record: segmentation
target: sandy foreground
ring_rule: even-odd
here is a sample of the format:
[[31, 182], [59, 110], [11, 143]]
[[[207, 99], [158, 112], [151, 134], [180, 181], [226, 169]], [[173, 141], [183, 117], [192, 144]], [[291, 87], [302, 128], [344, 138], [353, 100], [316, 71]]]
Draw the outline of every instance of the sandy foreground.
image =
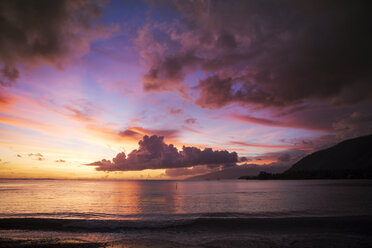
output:
[[[254, 248], [279, 247], [307, 248], [314, 247], [336, 247], [340, 248], [347, 247], [372, 247], [372, 217], [366, 216], [356, 216], [352, 217], [315, 217], [293, 218], [269, 218], [235, 219], [230, 220], [222, 219], [215, 219], [199, 220], [191, 224], [161, 228], [125, 228], [105, 231], [92, 229], [88, 231], [76, 227], [72, 230], [47, 230], [42, 226], [32, 226], [32, 221], [26, 225], [27, 229], [19, 225], [9, 225], [10, 221], [0, 220], [0, 247], [67, 247], [90, 247], [132, 248], [153, 247], [176, 248], [183, 247], [204, 248], [250, 247]], [[50, 224], [46, 225], [50, 228]]]

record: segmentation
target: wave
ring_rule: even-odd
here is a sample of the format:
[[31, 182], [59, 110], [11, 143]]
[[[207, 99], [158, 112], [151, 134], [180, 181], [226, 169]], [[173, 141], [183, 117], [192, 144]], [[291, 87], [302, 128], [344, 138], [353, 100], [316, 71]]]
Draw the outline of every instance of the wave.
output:
[[168, 220], [148, 221], [150, 220], [94, 220], [72, 219], [37, 218], [2, 218], [0, 221], [0, 229], [15, 229], [38, 230], [63, 231], [73, 231], [113, 232], [130, 229], [163, 228], [189, 224], [195, 221], [194, 219]]
[[139, 222], [144, 221], [164, 221], [187, 220], [194, 220], [200, 218], [272, 218], [295, 217], [311, 217], [334, 216], [349, 215], [353, 212], [321, 211], [310, 210], [312, 211], [296, 211], [258, 212], [219, 212], [197, 213], [155, 213], [123, 214], [100, 213], [96, 212], [39, 212], [25, 213], [0, 213], [0, 219], [11, 218], [36, 218], [45, 219], [49, 218], [54, 219], [67, 219], [90, 220], [108, 220], [135, 221]]
[[333, 226], [337, 227], [342, 226], [350, 226], [361, 225], [371, 226], [372, 222], [372, 216], [366, 215], [360, 216], [334, 216], [280, 217], [259, 217], [246, 214], [218, 213], [220, 214], [206, 214], [187, 218], [132, 220], [113, 220], [85, 219], [67, 219], [45, 218], [0, 218], [0, 229], [5, 230], [19, 229], [28, 230], [41, 230], [52, 231], [75, 232], [119, 232], [134, 229], [154, 229], [177, 228], [188, 228], [201, 230], [202, 229], [209, 230], [216, 229], [237, 228], [266, 229], [275, 228], [279, 229], [286, 228], [298, 228], [302, 226], [320, 227]]

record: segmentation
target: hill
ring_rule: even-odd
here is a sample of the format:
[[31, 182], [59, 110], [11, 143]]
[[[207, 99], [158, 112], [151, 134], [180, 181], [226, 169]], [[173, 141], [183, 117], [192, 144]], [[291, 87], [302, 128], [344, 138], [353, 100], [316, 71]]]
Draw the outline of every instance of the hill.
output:
[[274, 174], [265, 172], [261, 172], [258, 177], [243, 176], [242, 179], [330, 179], [353, 178], [372, 178], [372, 135], [368, 135], [344, 141], [330, 148], [315, 152], [303, 158], [286, 171], [280, 174]]
[[252, 176], [256, 176], [262, 171], [264, 171], [268, 173], [280, 173], [288, 169], [288, 166], [262, 166], [254, 164], [247, 164], [239, 166], [235, 166], [219, 171], [192, 177], [191, 177], [186, 180], [207, 180], [230, 179], [237, 179], [243, 175]]
[[347, 140], [327, 149], [316, 152], [309, 155], [305, 157], [291, 167], [287, 172], [300, 171], [327, 170], [359, 170], [372, 169], [372, 135], [369, 135]]

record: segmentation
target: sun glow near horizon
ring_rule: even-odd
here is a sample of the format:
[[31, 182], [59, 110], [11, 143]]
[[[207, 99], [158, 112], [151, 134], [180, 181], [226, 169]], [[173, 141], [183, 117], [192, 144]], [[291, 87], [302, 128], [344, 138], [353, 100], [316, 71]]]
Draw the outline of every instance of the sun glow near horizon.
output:
[[[100, 3], [93, 1], [62, 1], [58, 4], [46, 1], [44, 6], [35, 4], [4, 1], [0, 15], [6, 22], [0, 46], [0, 178], [112, 178], [135, 179], [181, 179], [243, 165], [289, 166], [310, 153], [345, 139], [372, 132], [371, 103], [370, 64], [364, 55], [370, 51], [370, 37], [363, 36], [366, 25], [355, 18], [345, 30], [341, 33], [339, 18], [354, 11], [364, 16], [364, 8], [357, 4], [329, 21], [327, 11], [321, 13], [309, 3], [294, 4], [285, 1], [275, 4], [276, 11], [257, 3], [237, 2], [231, 5], [226, 2], [202, 1], [162, 2], [150, 4], [146, 1], [115, 1]], [[327, 35], [321, 39], [314, 35], [315, 31]], [[342, 55], [357, 46], [359, 51]], [[145, 144], [145, 136], [156, 138]], [[328, 20], [326, 25], [321, 25], [322, 20]], [[288, 16], [275, 15], [288, 12]]]

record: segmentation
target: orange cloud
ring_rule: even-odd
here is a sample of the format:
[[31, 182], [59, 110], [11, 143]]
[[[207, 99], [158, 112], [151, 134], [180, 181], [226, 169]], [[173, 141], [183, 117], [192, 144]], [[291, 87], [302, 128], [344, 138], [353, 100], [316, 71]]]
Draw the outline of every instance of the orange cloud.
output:
[[32, 120], [31, 119], [12, 116], [6, 115], [0, 115], [0, 123], [6, 124], [9, 125], [28, 129], [32, 130], [37, 131], [44, 134], [53, 135], [53, 136], [59, 133], [61, 133], [61, 128], [57, 126], [40, 122]]
[[72, 113], [68, 114], [67, 115], [67, 116], [73, 118], [71, 119], [77, 120], [83, 122], [87, 122], [92, 121], [92, 118], [86, 113], [77, 109], [71, 107], [65, 106], [64, 108], [70, 112]]

